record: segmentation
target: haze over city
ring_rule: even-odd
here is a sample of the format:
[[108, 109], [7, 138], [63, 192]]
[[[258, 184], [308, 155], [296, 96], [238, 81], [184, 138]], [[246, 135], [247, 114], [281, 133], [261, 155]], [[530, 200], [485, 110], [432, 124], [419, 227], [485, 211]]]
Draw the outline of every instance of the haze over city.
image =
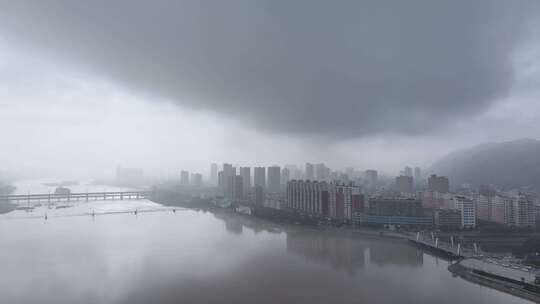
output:
[[[216, 2], [183, 1], [179, 2], [83, 1], [3, 1], [0, 6], [0, 76], [2, 148], [0, 157], [9, 161], [5, 169], [35, 174], [82, 176], [112, 174], [116, 165], [143, 167], [156, 174], [168, 174], [180, 167], [207, 173], [208, 161], [258, 165], [315, 162], [325, 162], [335, 167], [356, 166], [367, 169], [373, 167], [394, 176], [405, 163], [426, 167], [450, 152], [481, 143], [538, 137], [540, 60], [538, 55], [540, 47], [538, 5], [535, 1], [454, 1], [441, 4], [428, 1], [414, 1], [400, 4], [384, 1], [339, 2], [331, 5], [323, 1], [287, 2], [248, 1]], [[28, 150], [28, 143], [40, 148]]]
[[540, 303], [540, 22], [540, 0], [479, 0], [475, 1], [309, 0], [153, 0], [0, 0], [0, 303], [18, 304], [227, 303], [438, 303], [513, 304]]

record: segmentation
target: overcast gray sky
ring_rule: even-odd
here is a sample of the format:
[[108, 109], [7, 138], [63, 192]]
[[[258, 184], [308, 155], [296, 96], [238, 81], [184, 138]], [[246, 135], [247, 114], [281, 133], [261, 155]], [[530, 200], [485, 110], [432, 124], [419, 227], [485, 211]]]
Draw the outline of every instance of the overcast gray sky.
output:
[[537, 138], [540, 133], [540, 2], [534, 0], [412, 1], [273, 1], [251, 0], [209, 1], [58, 0], [44, 1], [0, 1], [0, 159], [5, 170], [23, 169], [60, 175], [111, 174], [117, 164], [142, 167], [159, 173], [175, 173], [181, 168], [206, 172], [210, 161], [252, 165], [325, 162], [334, 167], [354, 166], [360, 169], [376, 168], [394, 175], [404, 164], [425, 166], [450, 151], [479, 143], [528, 137]]

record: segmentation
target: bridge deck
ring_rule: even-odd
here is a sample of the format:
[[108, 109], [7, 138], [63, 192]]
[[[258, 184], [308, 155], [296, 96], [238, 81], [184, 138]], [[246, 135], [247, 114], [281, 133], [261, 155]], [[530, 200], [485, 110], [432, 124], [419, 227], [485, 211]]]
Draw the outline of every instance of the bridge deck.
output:
[[151, 191], [115, 191], [113, 192], [95, 192], [79, 193], [59, 194], [55, 193], [39, 194], [21, 194], [0, 196], [0, 201], [14, 201], [18, 202], [23, 201], [27, 202], [44, 201], [49, 201], [47, 202], [65, 200], [69, 201], [72, 200], [94, 200], [101, 199], [105, 200], [110, 199], [142, 199], [146, 198], [150, 195]]
[[412, 237], [408, 239], [414, 243], [421, 246], [443, 254], [453, 258], [468, 258], [480, 256], [484, 254], [479, 247], [473, 248], [467, 248], [458, 244], [454, 244], [437, 240], [437, 239], [418, 237]]

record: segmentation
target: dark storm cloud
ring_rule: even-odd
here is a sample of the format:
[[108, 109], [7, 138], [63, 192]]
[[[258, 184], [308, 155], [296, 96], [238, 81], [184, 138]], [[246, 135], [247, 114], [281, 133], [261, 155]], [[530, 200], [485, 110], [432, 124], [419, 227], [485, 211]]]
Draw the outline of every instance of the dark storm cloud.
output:
[[393, 132], [414, 134], [436, 128], [464, 116], [479, 113], [509, 90], [513, 79], [511, 54], [522, 41], [528, 22], [539, 11], [535, 1], [486, 0], [482, 1], [313, 1], [263, 1], [255, 0], [221, 1], [135, 1], [131, 0], [101, 1], [28, 1], [0, 1], [0, 35], [11, 41], [92, 70], [123, 85], [195, 108], [223, 113], [265, 130], [296, 134], [322, 134], [344, 138]]

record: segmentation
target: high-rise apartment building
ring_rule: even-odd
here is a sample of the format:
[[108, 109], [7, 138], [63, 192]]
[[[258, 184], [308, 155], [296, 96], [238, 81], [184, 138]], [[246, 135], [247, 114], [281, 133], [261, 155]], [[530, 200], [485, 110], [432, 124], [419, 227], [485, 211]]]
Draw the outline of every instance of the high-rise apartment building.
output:
[[281, 184], [281, 168], [278, 166], [270, 166], [272, 167], [268, 167], [267, 182], [267, 187], [269, 192], [279, 192], [281, 188], [280, 186]]
[[461, 214], [461, 222], [462, 220], [461, 228], [472, 228], [476, 227], [476, 211], [475, 206], [473, 200], [467, 197], [463, 196], [454, 196], [455, 209], [460, 210]]
[[331, 182], [333, 183], [329, 183], [328, 191], [329, 203], [329, 212], [331, 218], [348, 220], [352, 220], [353, 213], [363, 211], [363, 198], [360, 192], [360, 188], [351, 183], [347, 184], [337, 183]]
[[294, 179], [303, 179], [302, 170], [297, 167], [296, 165], [289, 164], [284, 167], [289, 170], [289, 180]]
[[224, 173], [223, 171], [219, 171], [218, 174], [218, 189], [219, 189], [223, 192], [225, 188], [225, 184]]
[[328, 185], [326, 182], [321, 182], [309, 180], [293, 180], [288, 182], [287, 187], [287, 207], [293, 209], [312, 214], [322, 216], [329, 216]]
[[212, 186], [216, 186], [218, 183], [218, 166], [216, 163], [212, 163], [210, 167], [210, 183]]
[[246, 194], [250, 191], [251, 187], [251, 168], [249, 167], [240, 167], [239, 172], [243, 180], [243, 186], [244, 194]]
[[255, 185], [254, 189], [255, 201], [255, 205], [259, 206], [263, 206], [264, 204], [264, 189], [262, 186], [256, 185]]
[[505, 225], [509, 225], [511, 221], [510, 220], [510, 213], [511, 213], [510, 209], [513, 204], [513, 198], [505, 196], [500, 195], [496, 195], [491, 198], [491, 211], [489, 219], [493, 222]]
[[283, 168], [281, 172], [281, 183], [282, 185], [286, 185], [289, 180], [290, 180], [291, 172], [289, 168]]
[[377, 187], [378, 181], [378, 172], [375, 170], [366, 170], [365, 173], [366, 184], [367, 188], [371, 189], [375, 189]]
[[412, 177], [413, 177], [413, 171], [411, 167], [407, 166], [403, 169], [405, 170], [403, 171], [405, 176]]
[[355, 171], [353, 167], [346, 167], [345, 170], [345, 174], [348, 175], [349, 179], [350, 177], [351, 179], [355, 177]]
[[190, 179], [192, 185], [197, 187], [201, 187], [203, 184], [203, 177], [201, 173], [192, 173]]
[[479, 194], [475, 198], [476, 210], [477, 214], [476, 215], [478, 220], [485, 221], [491, 221], [492, 213], [492, 208], [493, 204], [492, 199], [493, 198]]
[[525, 195], [519, 194], [518, 195], [513, 202], [512, 208], [514, 212], [513, 213], [513, 219], [512, 224], [518, 227], [531, 227], [535, 226], [536, 222], [535, 205], [533, 201]]
[[182, 170], [180, 176], [180, 184], [183, 185], [189, 185], [189, 172], [187, 171]]
[[442, 176], [438, 176], [434, 174], [428, 178], [428, 189], [434, 191], [436, 191], [442, 193], [448, 193], [449, 191], [449, 179], [446, 177]]
[[396, 190], [401, 193], [413, 193], [413, 178], [410, 176], [400, 175], [402, 176], [396, 177]]
[[227, 163], [223, 164], [223, 186], [224, 188], [222, 190], [225, 195], [225, 197], [232, 198], [233, 198], [234, 177], [236, 174], [236, 168], [231, 165], [231, 164]]
[[305, 166], [305, 179], [310, 180], [315, 180], [314, 165], [310, 163], [306, 163]]
[[243, 177], [240, 175], [235, 175], [231, 177], [232, 183], [232, 193], [231, 198], [237, 201], [243, 200], [244, 198], [244, 191], [243, 187], [244, 183]]
[[326, 167], [324, 163], [320, 163], [315, 165], [315, 179], [319, 181], [328, 181], [330, 178], [330, 169]]
[[254, 186], [259, 186], [263, 188], [264, 190], [266, 187], [266, 168], [264, 167], [255, 167], [254, 170]]
[[420, 167], [415, 167], [414, 170], [414, 183], [417, 185], [421, 185], [422, 183], [422, 178], [421, 171]]

